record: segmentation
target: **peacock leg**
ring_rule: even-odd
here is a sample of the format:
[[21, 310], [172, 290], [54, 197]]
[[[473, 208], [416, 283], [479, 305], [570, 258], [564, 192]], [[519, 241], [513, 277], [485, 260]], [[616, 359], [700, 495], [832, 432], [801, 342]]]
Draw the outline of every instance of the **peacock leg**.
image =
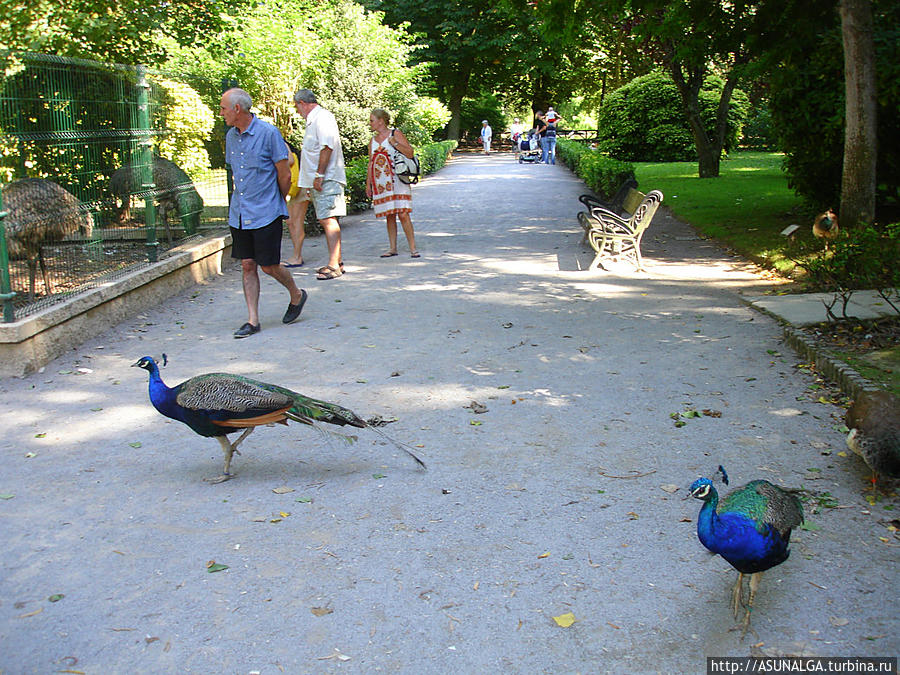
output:
[[754, 600], [760, 583], [762, 574], [761, 572], [750, 574], [749, 591], [749, 596], [747, 610], [742, 625], [742, 631], [741, 638], [743, 639], [750, 625], [751, 612], [752, 612]]
[[235, 453], [240, 454], [237, 450], [237, 446], [256, 428], [251, 426], [246, 428], [242, 433], [231, 445], [232, 449]]
[[743, 589], [742, 582], [744, 574], [740, 572], [738, 578], [733, 588], [732, 593], [731, 607], [734, 615], [734, 618], [737, 619], [739, 615], [739, 607], [743, 607]]
[[[227, 481], [233, 477], [233, 475], [229, 473], [230, 465], [233, 454], [235, 451], [234, 445], [228, 441], [227, 436], [216, 436], [216, 438], [222, 447], [223, 452], [225, 456], [223, 475], [213, 478], [205, 479], [207, 482], [215, 484]], [[246, 436], [246, 432], [238, 440], [243, 440], [241, 439]]]

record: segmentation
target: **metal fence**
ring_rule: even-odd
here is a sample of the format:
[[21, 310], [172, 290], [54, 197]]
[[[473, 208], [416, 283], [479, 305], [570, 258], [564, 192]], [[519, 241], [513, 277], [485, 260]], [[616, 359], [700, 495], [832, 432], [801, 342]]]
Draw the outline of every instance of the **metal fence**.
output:
[[[222, 159], [210, 139], [215, 119], [210, 98], [219, 88], [209, 83], [186, 82], [169, 73], [150, 71], [140, 66], [113, 65], [41, 54], [0, 53], [0, 240], [0, 294], [5, 322], [16, 320], [77, 293], [103, 284], [140, 266], [155, 262], [188, 238], [228, 225], [225, 169], [212, 166]], [[187, 115], [194, 128], [185, 130], [184, 118], [175, 125], [175, 114]], [[192, 109], [175, 111], [189, 101]]]

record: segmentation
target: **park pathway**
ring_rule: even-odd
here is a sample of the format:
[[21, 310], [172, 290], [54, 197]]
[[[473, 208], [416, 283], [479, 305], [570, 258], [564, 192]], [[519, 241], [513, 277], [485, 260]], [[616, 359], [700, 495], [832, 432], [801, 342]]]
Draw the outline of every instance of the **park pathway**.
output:
[[[30, 378], [0, 381], [3, 468], [0, 474], [0, 670], [4, 673], [584, 673], [705, 672], [705, 656], [771, 654], [897, 656], [900, 637], [895, 598], [897, 550], [886, 527], [897, 513], [865, 501], [865, 466], [845, 452], [840, 410], [782, 341], [779, 325], [740, 302], [739, 292], [758, 294], [767, 280], [662, 212], [644, 240], [649, 273], [585, 271], [590, 259], [575, 218], [583, 185], [563, 166], [520, 165], [500, 154], [459, 156], [414, 189], [414, 221], [423, 258], [410, 260], [401, 239], [400, 256], [384, 260], [385, 227], [368, 213], [344, 219], [345, 277], [316, 282], [313, 268], [326, 262], [323, 238], [309, 238], [297, 279], [311, 294], [300, 322], [283, 327], [284, 293], [267, 279], [262, 286], [262, 333], [238, 342], [230, 333], [245, 320], [238, 267], [229, 260], [222, 275], [83, 344]], [[390, 420], [385, 432], [415, 447], [430, 467], [426, 473], [373, 433], [361, 430], [354, 445], [297, 425], [258, 430], [242, 446], [234, 480], [215, 486], [201, 481], [222, 469], [219, 445], [159, 416], [148, 403], [145, 371], [129, 368], [141, 355], [166, 352], [170, 362], [162, 375], [171, 385], [200, 372], [227, 371], [254, 376]], [[737, 485], [758, 477], [811, 491], [806, 529], [795, 532], [791, 559], [764, 576], [750, 634], [741, 642], [727, 607], [734, 570], [702, 548], [694, 534], [700, 502], [682, 499], [690, 482], [723, 464]], [[710, 411], [677, 427], [673, 413]], [[570, 613], [576, 622], [563, 628], [552, 618]], [[210, 574], [211, 560], [229, 569]]]

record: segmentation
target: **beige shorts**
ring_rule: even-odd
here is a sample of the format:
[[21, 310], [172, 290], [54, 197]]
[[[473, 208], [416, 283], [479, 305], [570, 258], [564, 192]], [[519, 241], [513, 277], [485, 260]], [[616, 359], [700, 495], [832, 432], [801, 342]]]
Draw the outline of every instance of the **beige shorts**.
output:
[[299, 188], [299, 193], [291, 200], [299, 202], [308, 201], [312, 203], [318, 220], [322, 220], [334, 217], [345, 216], [347, 212], [343, 186], [335, 180], [324, 180], [322, 191], [318, 191], [313, 188], [303, 187]]

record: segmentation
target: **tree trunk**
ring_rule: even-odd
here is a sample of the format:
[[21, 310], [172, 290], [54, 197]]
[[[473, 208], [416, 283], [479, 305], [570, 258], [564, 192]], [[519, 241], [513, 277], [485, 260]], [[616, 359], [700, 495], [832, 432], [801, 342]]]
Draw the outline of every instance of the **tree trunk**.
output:
[[876, 171], [877, 157], [877, 102], [875, 60], [873, 40], [873, 22], [870, 0], [842, 0], [840, 4], [844, 53], [845, 95], [845, 137], [839, 221], [844, 227], [853, 227], [864, 222], [872, 223], [875, 215]]
[[447, 126], [447, 140], [454, 140], [459, 141], [460, 137], [461, 113], [461, 105], [467, 89], [469, 77], [469, 72], [460, 72], [458, 78], [454, 80], [449, 89], [450, 93], [447, 103], [448, 108], [451, 113], [451, 118]]
[[721, 144], [717, 148], [715, 142], [711, 140], [706, 132], [700, 112], [699, 101], [699, 93], [705, 73], [703, 69], [697, 69], [691, 72], [688, 78], [686, 79], [681, 65], [673, 60], [669, 64], [669, 69], [680, 95], [685, 115], [690, 127], [695, 143], [698, 159], [698, 169], [700, 178], [718, 177], [721, 149]]

